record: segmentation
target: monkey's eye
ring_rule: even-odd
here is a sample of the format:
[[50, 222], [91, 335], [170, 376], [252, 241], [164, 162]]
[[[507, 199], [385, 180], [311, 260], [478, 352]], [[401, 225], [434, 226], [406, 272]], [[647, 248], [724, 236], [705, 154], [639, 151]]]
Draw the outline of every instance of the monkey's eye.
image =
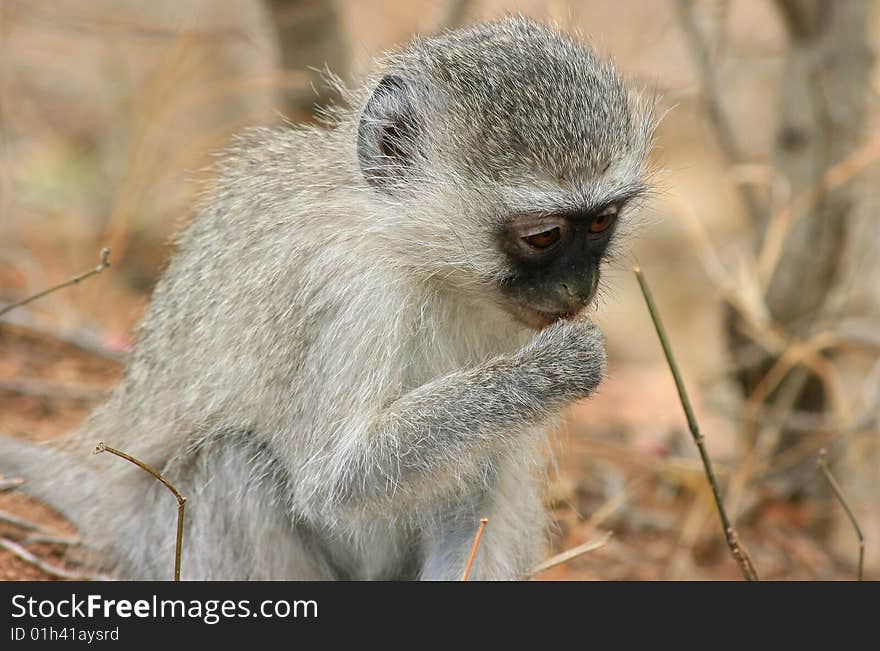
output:
[[561, 237], [561, 231], [559, 227], [552, 227], [552, 228], [527, 236], [523, 237], [522, 240], [532, 247], [538, 249], [546, 249], [557, 243]]
[[589, 226], [589, 232], [593, 234], [598, 234], [603, 232], [609, 228], [615, 221], [619, 213], [619, 206], [613, 205], [606, 208], [600, 213], [593, 218]]

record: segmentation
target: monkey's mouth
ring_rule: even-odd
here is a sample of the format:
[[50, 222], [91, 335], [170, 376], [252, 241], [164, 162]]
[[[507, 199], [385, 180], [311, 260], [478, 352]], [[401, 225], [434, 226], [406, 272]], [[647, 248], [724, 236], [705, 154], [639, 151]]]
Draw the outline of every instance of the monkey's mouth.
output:
[[514, 317], [522, 323], [537, 330], [541, 330], [559, 321], [570, 320], [587, 308], [586, 304], [581, 306], [577, 309], [568, 311], [550, 312], [541, 310], [517, 303], [511, 311]]
[[593, 270], [585, 277], [559, 277], [547, 282], [518, 282], [514, 281], [502, 282], [499, 287], [501, 296], [500, 302], [503, 309], [520, 323], [536, 330], [541, 330], [561, 321], [568, 321], [595, 307], [599, 280], [599, 270]]
[[579, 310], [560, 312], [546, 312], [538, 310], [534, 310], [538, 317], [551, 323], [561, 320], [569, 320], [579, 313]]

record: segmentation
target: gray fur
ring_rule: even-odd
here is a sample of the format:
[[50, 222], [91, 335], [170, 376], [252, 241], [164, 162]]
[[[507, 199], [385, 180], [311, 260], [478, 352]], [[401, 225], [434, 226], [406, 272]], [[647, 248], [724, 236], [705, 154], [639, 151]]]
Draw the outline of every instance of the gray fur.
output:
[[[472, 575], [476, 579], [518, 579], [542, 558], [545, 518], [541, 502], [541, 468], [547, 429], [567, 405], [591, 394], [603, 376], [604, 354], [601, 332], [589, 321], [558, 322], [536, 334], [511, 315], [497, 286], [510, 270], [493, 239], [493, 228], [506, 213], [519, 210], [556, 210], [595, 204], [624, 190], [642, 187], [651, 116], [606, 63], [573, 39], [519, 17], [418, 41], [385, 61], [379, 74], [329, 115], [327, 128], [257, 129], [243, 138], [220, 165], [217, 186], [207, 197], [157, 286], [122, 383], [65, 447], [70, 463], [0, 446], [0, 472], [28, 455], [43, 460], [24, 469], [37, 493], [65, 509], [96, 547], [106, 568], [125, 578], [169, 578], [172, 568], [175, 502], [169, 493], [141, 471], [119, 459], [89, 454], [99, 439], [164, 471], [189, 500], [182, 570], [184, 579], [406, 578], [459, 579], [480, 517], [490, 520]], [[385, 165], [363, 141], [364, 106], [385, 74], [408, 80], [406, 105], [417, 122], [413, 145], [396, 184], [374, 187], [358, 151]]]

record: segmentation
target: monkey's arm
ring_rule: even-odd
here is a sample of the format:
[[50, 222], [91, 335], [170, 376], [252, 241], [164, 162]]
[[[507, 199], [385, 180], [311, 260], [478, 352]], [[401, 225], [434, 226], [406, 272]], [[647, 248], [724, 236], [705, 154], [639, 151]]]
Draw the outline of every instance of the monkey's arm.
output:
[[517, 353], [496, 358], [470, 369], [449, 374], [414, 390], [395, 401], [346, 453], [347, 460], [333, 484], [338, 502], [344, 504], [393, 508], [435, 498], [462, 481], [485, 474], [486, 464], [508, 445], [513, 445], [530, 428], [548, 420], [573, 401], [588, 396], [603, 378], [605, 359], [602, 335], [596, 325], [588, 323], [561, 323], [548, 328]]

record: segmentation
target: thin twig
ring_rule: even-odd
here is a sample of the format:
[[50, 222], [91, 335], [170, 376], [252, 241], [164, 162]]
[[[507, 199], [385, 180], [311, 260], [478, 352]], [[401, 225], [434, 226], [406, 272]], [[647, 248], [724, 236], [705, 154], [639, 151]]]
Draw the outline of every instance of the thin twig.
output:
[[82, 541], [79, 539], [53, 535], [37, 534], [30, 534], [25, 537], [23, 541], [24, 545], [35, 544], [51, 544], [67, 546], [78, 546], [82, 545]]
[[821, 449], [817, 461], [817, 466], [825, 476], [838, 500], [844, 509], [852, 525], [859, 543], [859, 549], [858, 572], [857, 577], [859, 581], [863, 581], [864, 542], [864, 538], [857, 520], [845, 497], [841, 488], [831, 473], [826, 460], [826, 449]]
[[24, 479], [20, 478], [11, 478], [7, 479], [3, 478], [4, 479], [0, 479], [0, 492], [3, 492], [16, 489], [24, 483]]
[[0, 538], [0, 548], [5, 549], [23, 561], [33, 566], [49, 576], [56, 578], [75, 581], [92, 580], [94, 577], [89, 576], [69, 571], [65, 569], [43, 561], [26, 549], [12, 541], [5, 538]]
[[467, 581], [479, 546], [482, 535], [488, 521], [488, 518], [481, 518], [479, 525], [465, 569], [461, 581]]
[[21, 307], [60, 289], [76, 284], [89, 277], [100, 273], [110, 266], [109, 258], [110, 252], [110, 248], [103, 248], [100, 253], [100, 262], [98, 266], [82, 274], [75, 276], [64, 282], [44, 290], [28, 297], [20, 301], [7, 305], [0, 309], [0, 318], [9, 312], [16, 308]]
[[766, 287], [779, 261], [785, 240], [793, 225], [808, 215], [825, 196], [848, 182], [861, 173], [880, 158], [880, 134], [877, 134], [860, 147], [854, 150], [842, 160], [826, 169], [818, 183], [812, 185], [784, 206], [772, 216], [769, 222], [761, 249], [758, 255], [758, 276]]
[[621, 491], [616, 495], [607, 500], [603, 505], [596, 509], [584, 524], [586, 531], [595, 531], [607, 519], [613, 515], [626, 504], [628, 500], [641, 490], [647, 482], [647, 478], [643, 477], [631, 481], [624, 485]]
[[604, 535], [597, 539], [591, 540], [555, 555], [547, 559], [530, 570], [529, 576], [533, 576], [549, 569], [568, 562], [582, 555], [600, 548], [607, 544], [614, 532], [608, 531]]
[[102, 442], [99, 442], [95, 449], [94, 453], [98, 454], [106, 451], [124, 459], [139, 467], [151, 475], [163, 484], [174, 496], [178, 503], [178, 510], [176, 540], [174, 568], [174, 581], [180, 581], [180, 570], [183, 530], [184, 516], [184, 509], [186, 500], [172, 484], [159, 473], [141, 461], [124, 452], [106, 445]]
[[46, 531], [41, 527], [34, 523], [4, 511], [0, 511], [0, 523], [7, 524], [29, 531]]
[[634, 271], [675, 383], [691, 434], [698, 449], [704, 468], [706, 476], [710, 484], [728, 546], [745, 579], [751, 581], [758, 581], [758, 575], [747, 551], [740, 543], [736, 532], [729, 520], [723, 504], [712, 466], [700, 431], [692, 410], [689, 399], [669, 344], [661, 321], [649, 289], [640, 269], [635, 266]]

